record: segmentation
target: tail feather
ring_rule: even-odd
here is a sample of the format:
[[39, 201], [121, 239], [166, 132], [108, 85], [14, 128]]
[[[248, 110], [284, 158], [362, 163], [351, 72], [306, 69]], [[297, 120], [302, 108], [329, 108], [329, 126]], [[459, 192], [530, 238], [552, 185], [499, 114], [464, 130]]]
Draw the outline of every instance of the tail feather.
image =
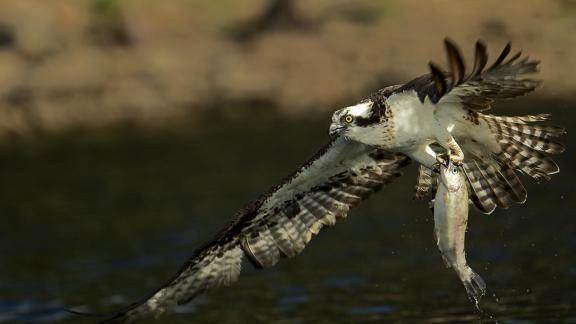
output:
[[488, 214], [492, 212], [496, 208], [496, 204], [492, 198], [492, 192], [487, 181], [483, 176], [481, 171], [473, 159], [465, 159], [463, 164], [464, 170], [469, 182], [470, 198], [478, 209], [482, 212]]
[[434, 192], [437, 186], [436, 181], [437, 180], [433, 175], [431, 170], [421, 165], [419, 167], [419, 172], [417, 180], [417, 183], [415, 187], [415, 199], [418, 200], [424, 199], [430, 192]]
[[559, 168], [555, 162], [546, 155], [536, 150], [532, 150], [520, 144], [503, 140], [500, 142], [502, 147], [502, 152], [500, 155], [501, 160], [509, 163], [526, 174], [538, 180], [543, 179], [549, 180], [551, 175], [559, 172]]
[[[524, 203], [527, 198], [527, 191], [517, 175], [518, 171], [538, 180], [543, 179], [549, 180], [552, 175], [559, 172], [559, 167], [549, 155], [564, 152], [564, 145], [554, 139], [566, 133], [564, 128], [538, 123], [548, 120], [549, 114], [517, 116], [510, 117], [487, 115], [478, 113], [478, 117], [489, 130], [495, 142], [488, 145], [479, 140], [470, 140], [465, 136], [455, 138], [463, 147], [465, 158], [462, 165], [468, 181], [469, 200], [483, 213], [490, 214], [497, 207], [506, 209], [513, 203]], [[435, 175], [421, 166], [416, 192], [416, 198], [424, 198], [434, 187]]]
[[509, 198], [509, 190], [507, 186], [506, 182], [501, 182], [498, 176], [498, 172], [493, 172], [488, 164], [480, 160], [474, 160], [477, 167], [480, 171], [483, 177], [488, 184], [491, 192], [490, 196], [494, 203], [500, 208], [507, 209], [509, 206], [508, 202]]
[[500, 122], [523, 124], [534, 122], [546, 121], [550, 118], [551, 114], [538, 114], [537, 115], [533, 115], [511, 116], [507, 116], [487, 115], [483, 115], [483, 117], [499, 121]]
[[547, 132], [540, 131], [536, 131], [530, 126], [515, 127], [514, 129], [507, 126], [502, 125], [500, 132], [496, 136], [499, 141], [514, 141], [519, 144], [526, 146], [531, 149], [551, 154], [558, 154], [564, 152], [565, 148], [563, 144], [550, 139], [550, 137], [559, 136], [555, 134], [551, 135]]
[[524, 186], [512, 168], [505, 164], [499, 166], [501, 168], [493, 167], [494, 172], [497, 172], [501, 180], [506, 183], [509, 189], [508, 193], [512, 201], [519, 203], [524, 203], [527, 198], [527, 192]]
[[518, 116], [504, 116], [486, 115], [482, 114], [478, 116], [483, 119], [489, 126], [495, 134], [508, 135], [527, 135], [540, 138], [558, 137], [566, 133], [565, 129], [559, 126], [542, 124], [533, 124], [537, 122], [547, 121], [551, 115], [547, 114]]
[[527, 135], [522, 136], [518, 135], [505, 135], [502, 137], [507, 137], [507, 138], [527, 147], [529, 149], [533, 149], [542, 152], [550, 154], [557, 154], [561, 153], [565, 151], [564, 145], [558, 142], [545, 138]]
[[565, 129], [561, 127], [553, 125], [545, 125], [531, 124], [527, 128], [526, 123], [518, 123], [498, 122], [498, 127], [502, 128], [500, 129], [504, 136], [506, 133], [515, 134], [519, 134], [537, 137], [538, 138], [549, 138], [562, 136], [566, 133]]
[[547, 154], [557, 154], [564, 151], [564, 145], [549, 138], [558, 137], [566, 132], [563, 128], [556, 126], [537, 124], [532, 123], [546, 121], [549, 117], [548, 113], [547, 114], [531, 115], [510, 117], [487, 115], [479, 115], [487, 124], [501, 148], [501, 152], [495, 152], [498, 158], [503, 165], [508, 165], [536, 179], [550, 179], [550, 175], [560, 172], [558, 166]]

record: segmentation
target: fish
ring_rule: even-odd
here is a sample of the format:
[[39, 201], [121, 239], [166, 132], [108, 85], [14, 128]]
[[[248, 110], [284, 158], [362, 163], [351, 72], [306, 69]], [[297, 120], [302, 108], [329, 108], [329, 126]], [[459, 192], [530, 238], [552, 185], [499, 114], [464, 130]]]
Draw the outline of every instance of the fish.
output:
[[449, 162], [446, 164], [441, 164], [438, 185], [433, 204], [434, 220], [434, 232], [437, 244], [446, 265], [454, 270], [460, 279], [465, 288], [470, 299], [474, 301], [477, 308], [480, 300], [485, 293], [486, 289], [486, 285], [484, 281], [467, 263], [465, 249], [465, 235], [467, 228], [469, 205], [468, 190], [466, 180], [466, 175], [461, 167]]

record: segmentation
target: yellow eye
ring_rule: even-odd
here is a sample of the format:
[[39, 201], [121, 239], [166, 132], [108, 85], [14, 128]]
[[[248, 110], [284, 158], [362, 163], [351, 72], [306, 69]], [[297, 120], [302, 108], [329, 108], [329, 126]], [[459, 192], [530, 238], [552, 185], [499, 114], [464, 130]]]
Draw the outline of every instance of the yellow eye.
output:
[[348, 115], [346, 115], [342, 117], [342, 121], [346, 123], [352, 123], [354, 119], [352, 115], [346, 114]]

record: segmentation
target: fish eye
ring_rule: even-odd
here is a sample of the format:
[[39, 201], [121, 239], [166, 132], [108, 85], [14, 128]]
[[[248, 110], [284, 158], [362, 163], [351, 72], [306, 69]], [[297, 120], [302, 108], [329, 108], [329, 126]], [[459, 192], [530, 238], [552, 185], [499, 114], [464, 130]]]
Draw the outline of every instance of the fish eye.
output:
[[347, 123], [349, 124], [353, 122], [354, 118], [352, 115], [348, 114], [344, 115], [341, 119], [342, 122]]
[[457, 168], [455, 168], [451, 171], [455, 174], [457, 174], [459, 171], [459, 169]]

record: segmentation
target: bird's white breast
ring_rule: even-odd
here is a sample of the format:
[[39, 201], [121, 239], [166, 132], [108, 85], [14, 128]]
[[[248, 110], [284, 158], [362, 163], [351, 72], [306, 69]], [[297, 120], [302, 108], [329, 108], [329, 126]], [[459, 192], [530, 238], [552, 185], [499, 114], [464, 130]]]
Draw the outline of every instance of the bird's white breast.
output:
[[434, 106], [427, 101], [422, 104], [413, 90], [391, 95], [387, 100], [392, 117], [394, 126], [393, 128], [395, 141], [394, 146], [400, 149], [411, 147], [432, 141], [434, 137], [434, 127], [437, 127], [437, 123], [434, 117]]

